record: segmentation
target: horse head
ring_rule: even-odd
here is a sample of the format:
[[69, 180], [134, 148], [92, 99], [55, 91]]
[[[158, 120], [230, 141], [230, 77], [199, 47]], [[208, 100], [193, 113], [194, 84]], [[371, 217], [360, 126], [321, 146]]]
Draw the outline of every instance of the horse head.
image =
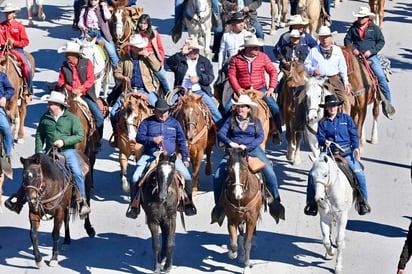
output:
[[325, 154], [321, 154], [315, 161], [311, 170], [312, 180], [312, 184], [314, 184], [316, 192], [315, 199], [319, 204], [322, 208], [326, 208], [326, 204], [327, 192], [328, 188], [335, 182], [338, 175], [339, 168], [336, 164], [333, 159]]
[[178, 119], [181, 123], [184, 131], [186, 135], [187, 142], [192, 142], [196, 137], [203, 129], [206, 125], [206, 122], [204, 118], [204, 114], [202, 108], [203, 100], [201, 96], [197, 97], [191, 95], [187, 95], [180, 98], [181, 102], [181, 110], [180, 108]]
[[174, 180], [175, 172], [176, 172], [175, 163], [177, 157], [175, 153], [169, 154], [162, 153], [159, 157], [158, 164], [153, 174], [154, 178], [148, 182], [153, 184], [152, 194], [157, 193], [159, 201], [162, 203], [166, 202], [169, 192], [169, 188]]
[[247, 189], [248, 178], [249, 170], [247, 162], [248, 154], [247, 149], [237, 148], [229, 148], [225, 150], [228, 155], [227, 169], [228, 173], [228, 177], [226, 180], [226, 188], [228, 191], [229, 195], [233, 195], [234, 198], [239, 201], [243, 198]]
[[327, 78], [310, 77], [306, 82], [305, 86], [306, 92], [307, 114], [306, 118], [308, 123], [312, 123], [317, 122], [323, 117], [323, 109], [318, 105], [325, 102], [324, 101], [325, 96], [331, 94], [331, 93], [324, 85]]

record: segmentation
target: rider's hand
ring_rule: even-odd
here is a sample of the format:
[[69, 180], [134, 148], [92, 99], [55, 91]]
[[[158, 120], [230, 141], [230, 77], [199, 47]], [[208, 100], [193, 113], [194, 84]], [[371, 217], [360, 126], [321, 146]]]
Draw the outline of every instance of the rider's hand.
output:
[[164, 139], [163, 136], [157, 136], [153, 138], [153, 142], [156, 144], [160, 144], [163, 140]]
[[239, 149], [240, 148], [244, 150], [248, 149], [247, 148], [244, 144], [240, 144], [242, 145], [239, 145]]
[[244, 94], [245, 90], [246, 89], [241, 88], [237, 90], [237, 94], [239, 95]]
[[60, 148], [64, 146], [64, 144], [63, 140], [59, 139], [60, 140], [56, 140], [53, 145], [57, 147], [58, 148]]
[[347, 95], [350, 95], [352, 91], [351, 85], [350, 84], [346, 84], [348, 85], [345, 85], [345, 90]]
[[193, 85], [194, 84], [199, 82], [199, 77], [195, 76], [189, 76], [190, 81]]
[[331, 143], [331, 141], [327, 140], [325, 142], [325, 146], [328, 147], [330, 147]]
[[185, 167], [189, 167], [189, 164], [191, 164], [187, 161], [184, 162]]
[[245, 13], [248, 13], [250, 11], [249, 7], [245, 6], [243, 9], [244, 14]]
[[272, 94], [274, 93], [274, 88], [269, 88], [266, 93], [265, 96], [269, 97], [273, 95]]
[[190, 42], [188, 41], [187, 40], [182, 48], [182, 53], [183, 55], [187, 55], [190, 51], [189, 46], [190, 46]]
[[356, 57], [357, 56], [360, 54], [359, 50], [355, 48], [354, 50], [353, 48], [353, 53]]
[[240, 145], [234, 142], [230, 142], [229, 145], [230, 147], [234, 148], [238, 148], [239, 146]]
[[14, 40], [10, 38], [8, 38], [7, 41], [7, 47], [12, 48], [14, 47]]
[[138, 51], [138, 55], [145, 56], [143, 57], [148, 57], [150, 53], [149, 52], [147, 49], [148, 48], [143, 48], [145, 49], [142, 49]]
[[0, 100], [0, 107], [5, 107], [6, 106], [7, 100], [5, 97], [1, 97]]
[[371, 52], [370, 50], [367, 50], [364, 54], [366, 58], [370, 57], [372, 53]]
[[404, 269], [399, 269], [397, 272], [397, 274], [404, 274], [404, 272], [405, 274]]
[[315, 69], [313, 72], [313, 76], [320, 76], [321, 74], [319, 69]]
[[73, 94], [76, 95], [81, 95], [82, 94], [81, 89], [82, 88], [73, 88], [72, 91]]

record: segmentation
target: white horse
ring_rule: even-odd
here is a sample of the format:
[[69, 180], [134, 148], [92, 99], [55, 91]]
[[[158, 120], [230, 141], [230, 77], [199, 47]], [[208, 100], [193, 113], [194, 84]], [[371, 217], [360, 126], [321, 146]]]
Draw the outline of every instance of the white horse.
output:
[[207, 58], [210, 54], [211, 35], [212, 23], [212, 14], [211, 5], [209, 0], [187, 0], [184, 9], [183, 18], [182, 23], [186, 26], [188, 33], [189, 37], [197, 39], [199, 44], [204, 47], [204, 54]]
[[324, 83], [327, 78], [311, 77], [306, 80], [305, 86], [306, 94], [306, 122], [304, 132], [305, 139], [312, 152], [313, 158], [314, 159], [318, 157], [320, 152], [317, 139], [317, 133], [318, 125], [319, 121], [323, 118], [324, 114], [324, 109], [318, 105], [324, 103], [325, 96], [332, 93], [324, 87]]
[[94, 82], [95, 86], [96, 98], [100, 97], [100, 93], [102, 90], [105, 98], [107, 98], [109, 87], [109, 79], [111, 68], [110, 61], [103, 47], [95, 43], [95, 38], [91, 41], [84, 39], [81, 40], [77, 39], [76, 42], [80, 44], [81, 48], [82, 56], [89, 59], [93, 63], [95, 80]]
[[321, 154], [315, 161], [311, 170], [314, 185], [316, 193], [315, 198], [318, 205], [320, 216], [320, 223], [323, 239], [323, 244], [326, 248], [325, 259], [331, 259], [336, 254], [331, 240], [332, 230], [332, 224], [336, 224], [337, 229], [336, 238], [336, 245], [337, 249], [335, 273], [341, 273], [343, 269], [342, 257], [342, 253], [345, 246], [345, 232], [348, 219], [348, 213], [354, 201], [354, 192], [348, 180], [344, 174], [339, 168], [334, 159], [326, 155]]
[[26, 5], [29, 23], [28, 24], [29, 26], [33, 26], [33, 16], [37, 16], [40, 21], [44, 21], [46, 18], [46, 14], [44, 13], [43, 6], [43, 0], [26, 0]]

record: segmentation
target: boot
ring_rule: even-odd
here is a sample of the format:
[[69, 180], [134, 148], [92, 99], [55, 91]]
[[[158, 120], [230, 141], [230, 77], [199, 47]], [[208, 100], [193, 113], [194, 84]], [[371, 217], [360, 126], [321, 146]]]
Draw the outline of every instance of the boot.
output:
[[79, 213], [80, 219], [85, 219], [87, 216], [91, 211], [87, 204], [87, 202], [85, 198], [82, 198], [80, 202], [79, 200]]
[[395, 113], [396, 112], [395, 109], [392, 104], [388, 101], [387, 100], [383, 100], [382, 103], [382, 109], [384, 114], [388, 119], [392, 120]]
[[22, 209], [22, 208], [26, 201], [25, 192], [23, 186], [21, 186], [17, 192], [17, 193], [12, 194], [4, 203], [6, 208], [17, 213], [19, 215]]
[[316, 216], [318, 211], [318, 206], [315, 200], [313, 199], [311, 199], [311, 200], [307, 202], [307, 204], [304, 209], [304, 214], [310, 216]]
[[136, 219], [138, 216], [140, 212], [140, 187], [139, 190], [136, 184], [132, 184], [131, 190], [131, 195], [132, 199], [130, 203], [126, 213], [126, 217], [133, 219]]
[[184, 201], [184, 206], [185, 214], [188, 216], [192, 216], [197, 214], [197, 210], [192, 200], [192, 181], [190, 180], [186, 180], [185, 185], [185, 190], [187, 194], [187, 200]]
[[283, 205], [281, 203], [279, 198], [276, 199], [275, 199], [268, 205], [269, 207], [269, 211], [271, 216], [275, 219], [277, 225], [279, 223], [279, 219], [285, 220], [285, 209]]

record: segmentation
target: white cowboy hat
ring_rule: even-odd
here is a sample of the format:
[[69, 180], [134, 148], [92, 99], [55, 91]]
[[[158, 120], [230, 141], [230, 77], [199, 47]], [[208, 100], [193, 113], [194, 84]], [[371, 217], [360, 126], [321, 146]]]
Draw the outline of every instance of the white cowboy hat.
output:
[[254, 35], [250, 36], [246, 36], [244, 39], [244, 47], [260, 47], [264, 46], [264, 43], [262, 39], [258, 38]]
[[239, 97], [237, 102], [235, 102], [232, 98], [232, 103], [235, 105], [247, 105], [252, 108], [257, 110], [258, 106], [255, 102], [253, 102], [249, 96], [245, 94], [241, 94]]
[[199, 45], [198, 40], [196, 39], [189, 39], [185, 41], [188, 43], [189, 43], [189, 48], [190, 50], [194, 49], [201, 50], [203, 49], [203, 46]]
[[41, 97], [41, 100], [44, 101], [57, 103], [64, 106], [64, 107], [68, 107], [68, 105], [65, 100], [65, 96], [63, 93], [55, 91], [51, 91], [51, 94], [48, 94]]
[[286, 41], [290, 41], [290, 38], [298, 38], [300, 39], [305, 37], [305, 34], [301, 34], [297, 29], [294, 29], [290, 31], [291, 32], [286, 33], [284, 38]]
[[365, 17], [375, 17], [375, 14], [371, 12], [369, 7], [363, 6], [362, 6], [358, 9], [360, 10], [356, 13], [357, 12], [353, 12], [353, 16], [356, 17], [360, 18]]
[[13, 6], [13, 4], [11, 3], [7, 3], [3, 8], [1, 11], [4, 13], [12, 12], [16, 12], [20, 11], [20, 8]]
[[318, 32], [317, 36], [331, 36], [337, 34], [337, 31], [331, 32], [330, 28], [328, 26], [324, 26], [324, 25], [320, 27]]
[[140, 34], [133, 34], [130, 38], [128, 45], [133, 46], [137, 48], [143, 48], [147, 47], [148, 43], [148, 39], [147, 38], [143, 38]]
[[81, 54], [81, 48], [80, 44], [77, 43], [73, 41], [68, 41], [65, 46], [60, 47], [57, 51], [59, 53], [74, 53]]
[[286, 26], [299, 25], [308, 25], [309, 23], [308, 19], [302, 18], [302, 16], [298, 14], [299, 15], [295, 15], [291, 16], [286, 24]]

